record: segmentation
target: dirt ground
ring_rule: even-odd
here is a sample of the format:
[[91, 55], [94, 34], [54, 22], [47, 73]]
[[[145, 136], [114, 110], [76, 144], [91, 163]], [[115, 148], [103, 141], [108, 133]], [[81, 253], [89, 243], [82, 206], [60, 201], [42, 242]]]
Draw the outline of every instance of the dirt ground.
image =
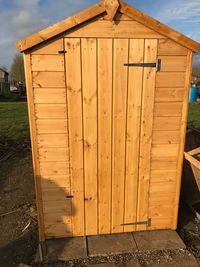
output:
[[[37, 247], [38, 240], [37, 229], [37, 222], [35, 202], [34, 186], [30, 147], [28, 143], [15, 143], [1, 140], [0, 145], [0, 204], [0, 267], [16, 267], [19, 263], [32, 264]], [[178, 231], [185, 242], [189, 251], [194, 254], [200, 265], [200, 224], [193, 216], [189, 209], [182, 203], [180, 207], [179, 224]], [[162, 257], [164, 252], [159, 255], [156, 255], [157, 258]], [[80, 264], [74, 265], [71, 262], [70, 266], [82, 266]], [[123, 262], [123, 254], [118, 258]], [[152, 253], [148, 257], [152, 257], [156, 256]], [[141, 257], [146, 257], [148, 255], [141, 255]], [[66, 266], [61, 264], [55, 266]], [[47, 267], [52, 265], [43, 265]]]
[[1, 141], [0, 146], [0, 204], [0, 267], [16, 267], [20, 263], [30, 263], [32, 260], [36, 250], [38, 237], [37, 236], [37, 224], [34, 189], [33, 174], [31, 160], [31, 153], [29, 144], [19, 144], [6, 141], [7, 142]]

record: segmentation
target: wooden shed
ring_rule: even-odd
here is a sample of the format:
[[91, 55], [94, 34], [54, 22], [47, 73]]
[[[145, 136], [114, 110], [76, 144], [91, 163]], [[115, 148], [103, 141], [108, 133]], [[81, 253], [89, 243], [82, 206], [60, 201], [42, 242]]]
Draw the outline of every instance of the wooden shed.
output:
[[40, 240], [59, 237], [93, 235], [156, 229], [176, 229], [177, 220], [188, 103], [188, 93], [190, 82], [193, 52], [200, 51], [200, 44], [192, 40], [119, 0], [104, 0], [73, 16], [17, 42], [18, 51], [24, 52], [30, 127], [35, 178]]

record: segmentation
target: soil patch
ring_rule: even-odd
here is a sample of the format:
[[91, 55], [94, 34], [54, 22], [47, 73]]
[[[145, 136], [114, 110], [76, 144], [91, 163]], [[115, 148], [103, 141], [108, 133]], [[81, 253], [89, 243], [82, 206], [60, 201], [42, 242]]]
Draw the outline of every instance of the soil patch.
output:
[[7, 141], [1, 140], [0, 145], [1, 154], [0, 157], [0, 224], [1, 231], [0, 240], [0, 267], [16, 267], [20, 262], [29, 263], [35, 253], [38, 241], [37, 232], [37, 221], [35, 203], [34, 183], [33, 176], [32, 164], [30, 147], [29, 143], [16, 143], [12, 141]]

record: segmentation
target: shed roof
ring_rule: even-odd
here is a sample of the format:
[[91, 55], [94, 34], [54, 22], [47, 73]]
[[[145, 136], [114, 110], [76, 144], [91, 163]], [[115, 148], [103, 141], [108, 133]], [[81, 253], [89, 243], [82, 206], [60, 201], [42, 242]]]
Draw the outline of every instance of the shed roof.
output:
[[9, 74], [8, 71], [4, 70], [6, 69], [0, 68], [0, 72], [1, 71], [5, 73]]
[[106, 12], [111, 20], [112, 21], [117, 11], [118, 11], [124, 14], [151, 29], [170, 39], [191, 50], [194, 52], [200, 52], [200, 43], [197, 42], [182, 34], [160, 22], [154, 19], [140, 11], [120, 0], [101, 0], [100, 2], [80, 12], [57, 23], [25, 38], [18, 41], [16, 44], [17, 49], [22, 52], [36, 45], [41, 43], [62, 33], [78, 25]]

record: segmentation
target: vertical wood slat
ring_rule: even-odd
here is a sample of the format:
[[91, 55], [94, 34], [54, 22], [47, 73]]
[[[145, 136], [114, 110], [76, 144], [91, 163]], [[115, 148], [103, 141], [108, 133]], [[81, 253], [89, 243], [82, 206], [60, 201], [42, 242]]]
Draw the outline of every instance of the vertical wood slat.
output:
[[28, 110], [29, 122], [31, 141], [32, 153], [33, 165], [34, 177], [36, 196], [36, 200], [37, 210], [38, 216], [37, 216], [39, 228], [39, 240], [44, 242], [45, 238], [44, 220], [43, 209], [42, 200], [41, 183], [41, 179], [39, 163], [39, 159], [37, 143], [37, 132], [35, 118], [34, 100], [33, 89], [33, 85], [31, 69], [31, 55], [27, 53], [24, 53], [25, 74], [26, 80], [27, 96]]
[[[138, 173], [139, 161], [139, 146], [140, 124], [141, 108], [142, 92], [143, 68], [139, 67], [131, 68], [129, 68], [127, 106], [128, 106], [127, 115], [126, 145], [126, 165], [125, 188], [124, 223], [129, 223], [136, 222], [137, 202]], [[130, 39], [129, 58], [129, 62], [142, 63], [144, 55], [144, 39]], [[134, 231], [136, 228], [136, 226], [125, 226], [123, 231]]]
[[180, 134], [179, 151], [178, 156], [179, 154], [177, 166], [176, 188], [173, 219], [172, 224], [172, 229], [176, 229], [177, 227], [178, 214], [179, 202], [181, 185], [182, 171], [184, 152], [185, 140], [186, 136], [187, 114], [188, 116], [188, 102], [189, 90], [191, 82], [192, 70], [192, 63], [193, 55], [192, 51], [188, 50], [187, 61], [186, 67], [187, 65], [185, 80], [184, 98], [182, 112], [181, 125]]
[[82, 111], [82, 99], [81, 76], [81, 44], [79, 38], [70, 39], [66, 38], [65, 41], [65, 48], [68, 52], [65, 54], [66, 68], [67, 98], [68, 116], [69, 134], [69, 138], [71, 173], [71, 194], [74, 196], [72, 200], [72, 226], [73, 236], [80, 236], [85, 234], [84, 227], [84, 193], [83, 160], [83, 150]]
[[[139, 175], [138, 197], [137, 216], [137, 220], [138, 222], [142, 221], [146, 221], [148, 218], [149, 184], [150, 178], [150, 171], [151, 149], [152, 138], [153, 116], [154, 100], [155, 86], [156, 72], [155, 68], [144, 68], [143, 83], [143, 95], [142, 104], [141, 123], [140, 146], [140, 152]], [[157, 57], [157, 39], [146, 39], [145, 42], [144, 58], [144, 62], [155, 62]], [[147, 227], [144, 225], [139, 225], [135, 228], [138, 230], [146, 230]]]
[[113, 120], [112, 151], [112, 229], [112, 233], [123, 232], [124, 202], [124, 182], [125, 160], [125, 139], [126, 117], [127, 88], [127, 77], [128, 71], [124, 64], [128, 62], [128, 39], [114, 39], [114, 55], [113, 53], [114, 60], [113, 95]]
[[111, 150], [111, 135], [112, 131], [111, 127], [112, 117], [112, 77], [113, 73], [112, 66], [112, 51], [113, 39], [98, 39], [98, 104], [98, 197], [98, 229], [100, 234], [110, 233], [111, 213], [111, 157], [112, 159]]
[[84, 136], [84, 166], [85, 188], [85, 228], [86, 226], [85, 233], [87, 235], [92, 235], [97, 234], [97, 173], [97, 68], [96, 39], [92, 38], [83, 38], [81, 47], [82, 59], [82, 71], [83, 105], [83, 114]]

